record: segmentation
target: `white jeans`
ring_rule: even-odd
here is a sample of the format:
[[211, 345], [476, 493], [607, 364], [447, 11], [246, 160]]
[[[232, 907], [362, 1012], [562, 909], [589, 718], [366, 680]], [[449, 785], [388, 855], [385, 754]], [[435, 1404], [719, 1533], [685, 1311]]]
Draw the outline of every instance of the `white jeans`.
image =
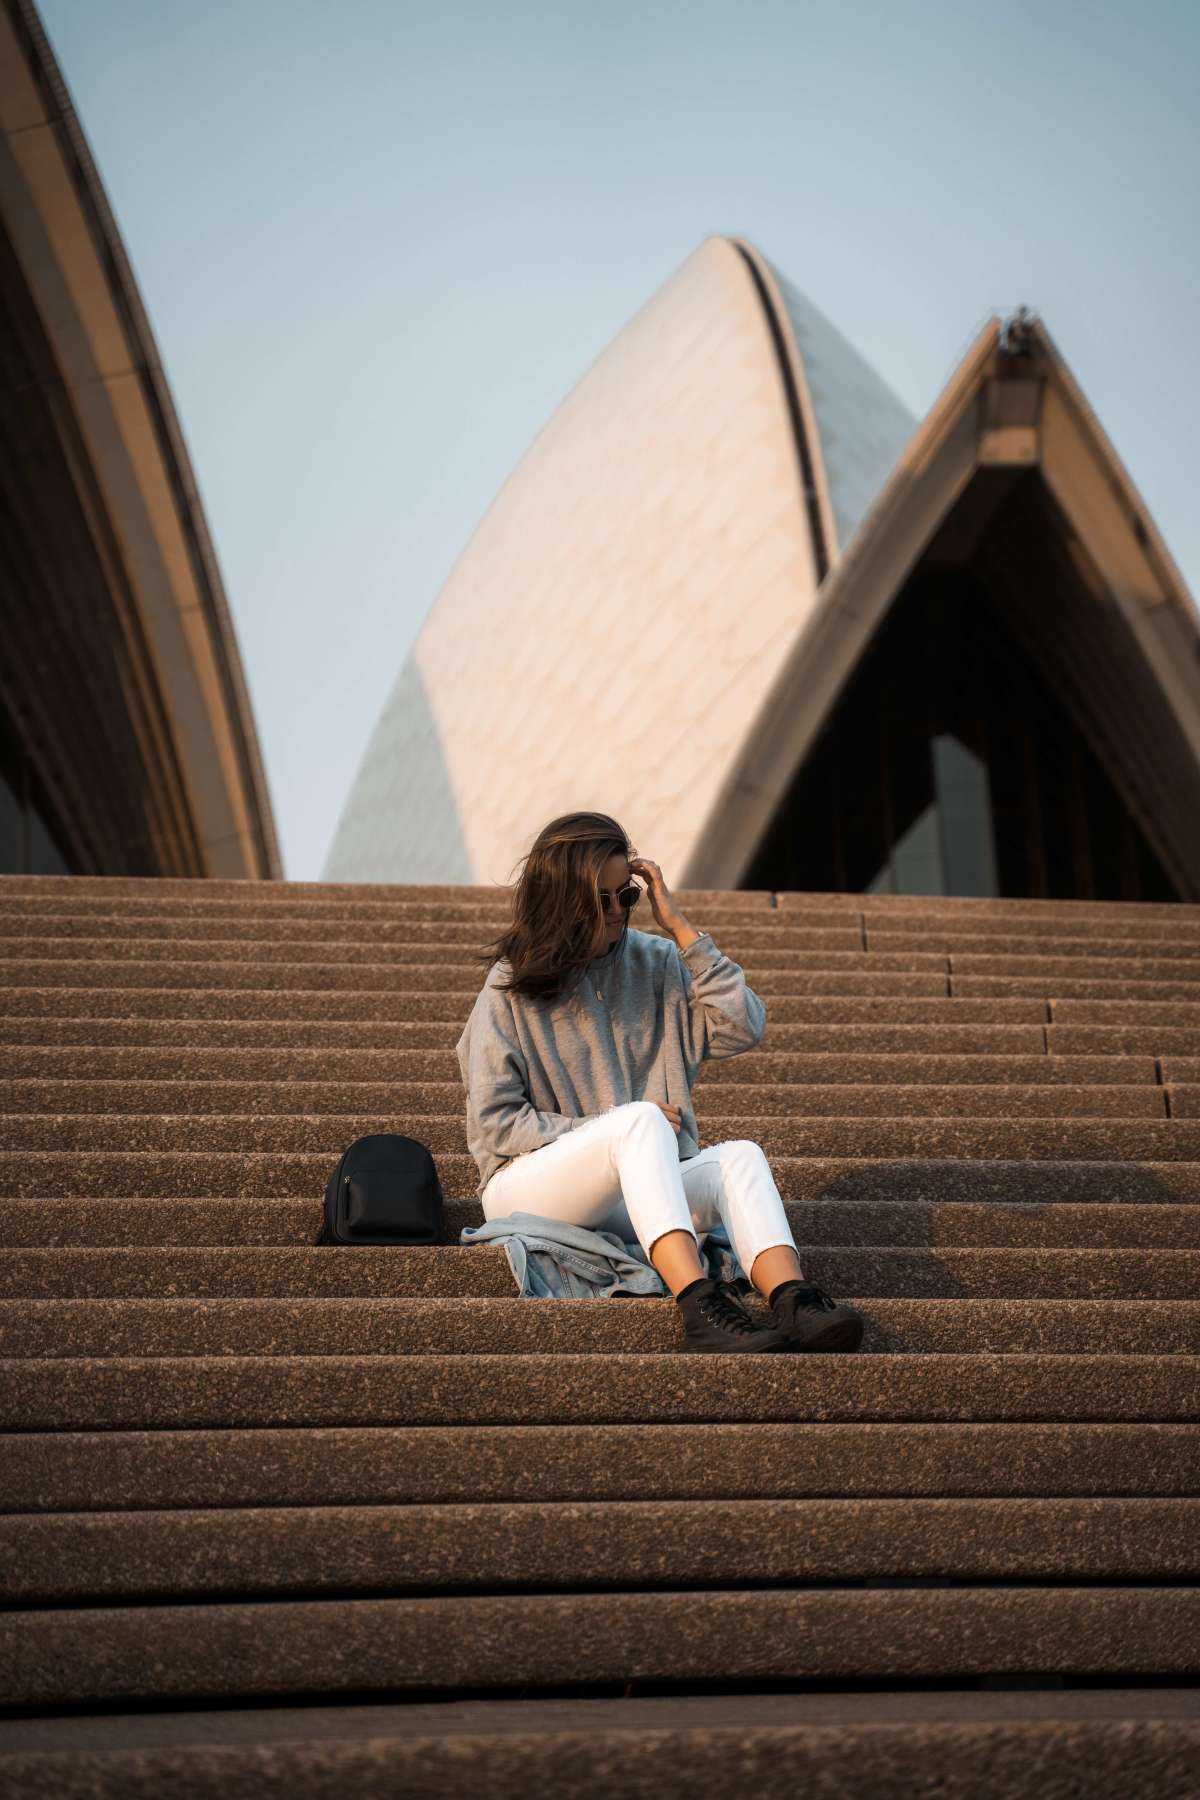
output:
[[702, 1149], [695, 1157], [680, 1161], [674, 1128], [657, 1104], [641, 1101], [618, 1105], [548, 1144], [514, 1158], [491, 1177], [480, 1198], [487, 1221], [521, 1211], [587, 1228], [612, 1230], [626, 1242], [635, 1236], [648, 1256], [658, 1238], [675, 1229], [698, 1234], [721, 1222], [747, 1275], [763, 1249], [794, 1244], [784, 1207], [762, 1148], [750, 1140], [732, 1140]]

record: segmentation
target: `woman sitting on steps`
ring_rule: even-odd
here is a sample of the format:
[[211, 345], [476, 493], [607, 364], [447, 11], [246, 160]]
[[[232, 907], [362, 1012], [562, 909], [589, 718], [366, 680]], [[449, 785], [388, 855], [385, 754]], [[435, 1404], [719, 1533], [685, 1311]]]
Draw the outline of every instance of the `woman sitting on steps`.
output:
[[[479, 1194], [487, 1221], [521, 1211], [638, 1241], [681, 1308], [686, 1348], [699, 1351], [854, 1350], [862, 1340], [863, 1316], [805, 1280], [780, 1196], [761, 1147], [745, 1139], [700, 1148], [691, 1090], [701, 1062], [752, 1050], [763, 1037], [766, 1010], [738, 967], [679, 913], [656, 862], [636, 856], [618, 822], [603, 813], [577, 812], [554, 819], [536, 836], [515, 889], [511, 927], [495, 942], [486, 979], [456, 1048], [467, 1097], [467, 1139], [480, 1171]], [[705, 1277], [696, 1235], [723, 1223], [739, 1260], [771, 1307], [769, 1323], [756, 1324], [732, 1285]], [[629, 930], [629, 915], [642, 893], [630, 876], [647, 882], [653, 915], [666, 937]]]

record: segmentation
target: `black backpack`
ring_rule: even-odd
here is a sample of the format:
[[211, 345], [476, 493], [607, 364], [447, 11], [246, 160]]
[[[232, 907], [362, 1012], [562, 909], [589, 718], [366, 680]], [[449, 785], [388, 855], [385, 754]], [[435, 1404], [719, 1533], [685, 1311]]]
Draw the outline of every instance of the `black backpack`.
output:
[[319, 1244], [426, 1245], [438, 1242], [443, 1226], [443, 1193], [432, 1154], [424, 1144], [402, 1135], [380, 1134], [359, 1138], [343, 1153], [326, 1186], [323, 1223], [314, 1241]]

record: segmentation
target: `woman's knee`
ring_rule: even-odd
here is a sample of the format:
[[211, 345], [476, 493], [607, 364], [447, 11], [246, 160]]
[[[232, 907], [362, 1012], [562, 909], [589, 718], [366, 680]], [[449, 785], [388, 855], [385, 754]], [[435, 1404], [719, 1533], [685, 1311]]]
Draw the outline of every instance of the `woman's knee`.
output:
[[665, 1113], [656, 1103], [644, 1101], [627, 1102], [613, 1109], [612, 1114], [617, 1134], [621, 1137], [637, 1137], [658, 1132], [664, 1128], [674, 1142], [674, 1131]]
[[722, 1162], [750, 1167], [770, 1169], [765, 1153], [759, 1144], [751, 1140], [730, 1140], [718, 1145], [717, 1149]]

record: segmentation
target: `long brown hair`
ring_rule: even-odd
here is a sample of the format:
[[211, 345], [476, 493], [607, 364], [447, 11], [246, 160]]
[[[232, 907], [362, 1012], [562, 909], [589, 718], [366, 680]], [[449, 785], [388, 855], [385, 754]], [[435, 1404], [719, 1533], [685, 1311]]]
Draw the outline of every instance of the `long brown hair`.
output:
[[497, 984], [502, 990], [541, 1000], [555, 1000], [582, 975], [583, 967], [598, 954], [595, 947], [605, 915], [599, 892], [602, 866], [613, 854], [635, 855], [627, 833], [612, 816], [583, 810], [559, 816], [542, 827], [522, 862], [523, 868], [512, 894], [512, 921], [481, 959], [489, 968], [503, 958], [510, 963], [511, 980]]

